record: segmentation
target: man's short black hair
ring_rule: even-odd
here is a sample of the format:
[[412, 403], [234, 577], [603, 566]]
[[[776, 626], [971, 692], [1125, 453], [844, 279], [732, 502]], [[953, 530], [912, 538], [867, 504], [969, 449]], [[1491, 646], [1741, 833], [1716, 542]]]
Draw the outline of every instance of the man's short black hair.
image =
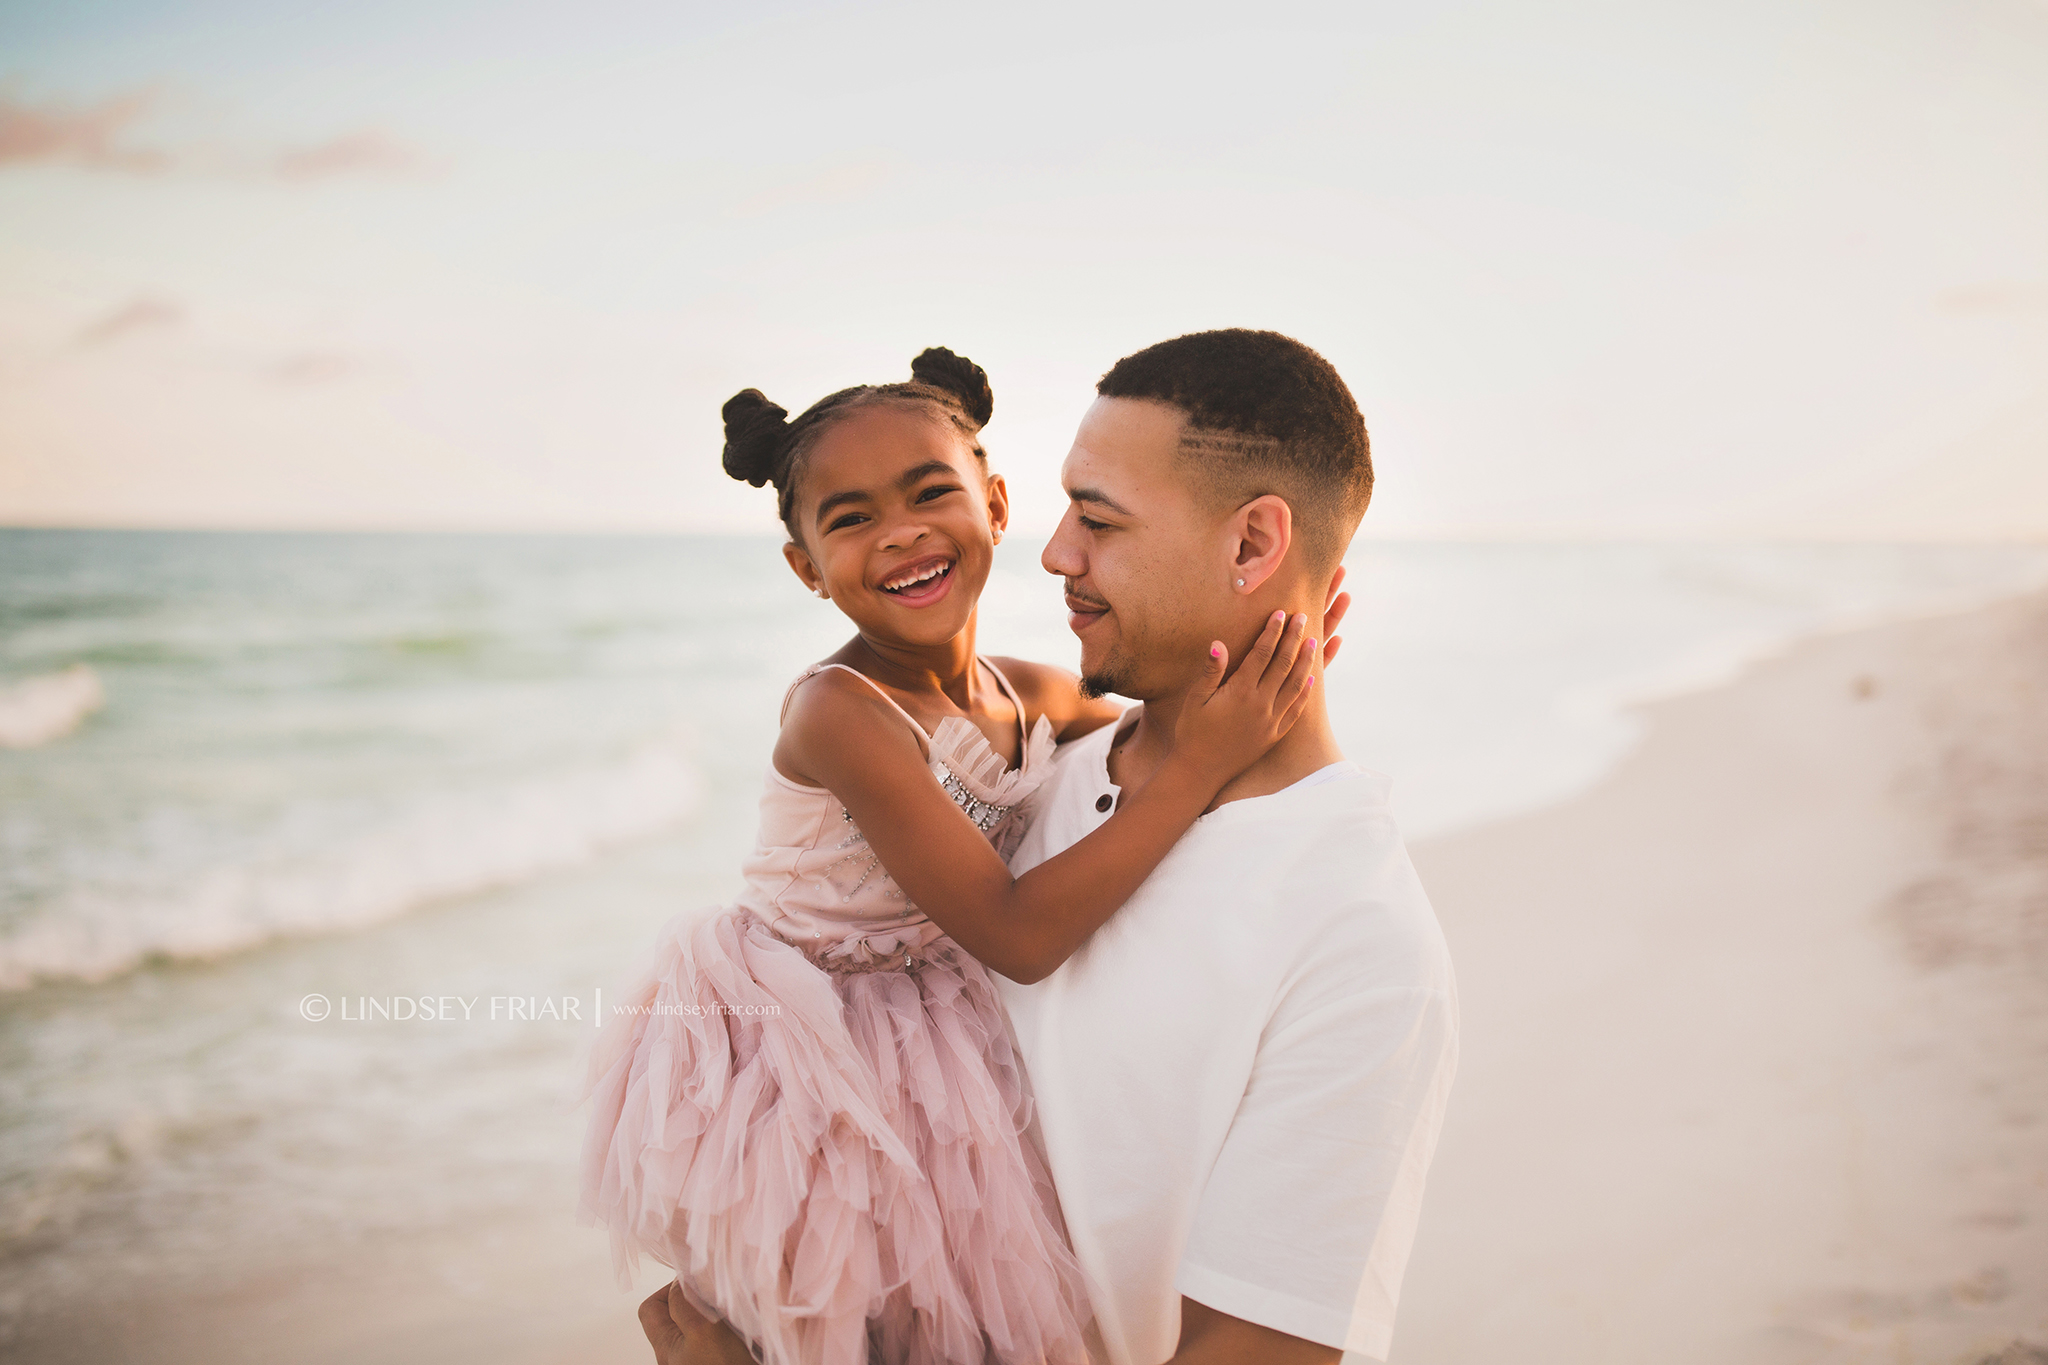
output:
[[1370, 500], [1373, 478], [1367, 429], [1351, 392], [1328, 361], [1300, 341], [1269, 331], [1226, 329], [1189, 334], [1150, 346], [1118, 361], [1099, 381], [1096, 391], [1103, 397], [1162, 401], [1181, 409], [1189, 417], [1180, 453], [1195, 468], [1213, 499], [1232, 508], [1268, 493], [1287, 499], [1309, 563], [1334, 570]]

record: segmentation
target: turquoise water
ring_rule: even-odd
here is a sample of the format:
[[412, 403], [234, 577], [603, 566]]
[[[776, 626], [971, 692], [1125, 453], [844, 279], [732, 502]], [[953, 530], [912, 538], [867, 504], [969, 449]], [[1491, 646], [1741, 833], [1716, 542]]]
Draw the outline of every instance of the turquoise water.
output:
[[[328, 535], [0, 530], [0, 713], [23, 681], [92, 675], [101, 701], [40, 741], [0, 753], [0, 1319], [81, 1294], [123, 1269], [223, 1277], [324, 1246], [419, 1233], [538, 1203], [567, 1212], [577, 1124], [567, 1102], [583, 1027], [564, 1019], [351, 1022], [307, 1019], [299, 1003], [439, 996], [586, 1000], [620, 981], [662, 917], [732, 891], [784, 685], [843, 638], [841, 618], [799, 588], [770, 538]], [[1439, 831], [1553, 800], [1598, 778], [1634, 738], [1626, 701], [1719, 679], [1745, 660], [1817, 630], [1965, 605], [2048, 583], [2048, 548], [1409, 545], [1360, 547], [1350, 559], [1358, 602], [1328, 691], [1339, 734], [1351, 756], [1394, 776], [1397, 810], [1411, 834]], [[1057, 586], [1015, 542], [1005, 546], [984, 602], [983, 650], [1073, 662]]]

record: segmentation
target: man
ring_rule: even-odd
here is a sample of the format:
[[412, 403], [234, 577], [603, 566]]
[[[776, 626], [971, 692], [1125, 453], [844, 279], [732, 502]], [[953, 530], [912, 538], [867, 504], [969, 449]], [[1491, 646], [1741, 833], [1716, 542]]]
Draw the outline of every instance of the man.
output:
[[[1088, 943], [1041, 983], [1001, 983], [1036, 1096], [1040, 1130], [1076, 1253], [1088, 1276], [1106, 1365], [1331, 1364], [1346, 1350], [1387, 1357], [1398, 1293], [1456, 1060], [1456, 990], [1441, 935], [1386, 808], [1386, 780], [1343, 760], [1320, 697], [1278, 746], [1230, 784], [1134, 896]], [[1342, 558], [1371, 494], [1367, 434], [1352, 395], [1322, 356], [1279, 334], [1233, 330], [1181, 336], [1123, 359], [1104, 376], [1061, 473], [1071, 503], [1042, 561], [1064, 580], [1087, 691], [1141, 699], [1122, 720], [1064, 747], [1012, 865], [1020, 873], [1067, 848], [1108, 817], [1123, 786], [1143, 783], [1161, 761], [1210, 639], [1222, 639], [1240, 659], [1274, 611], [1305, 612], [1318, 639]], [[665, 1290], [642, 1305], [642, 1319], [661, 1361], [745, 1360], [739, 1342]]]

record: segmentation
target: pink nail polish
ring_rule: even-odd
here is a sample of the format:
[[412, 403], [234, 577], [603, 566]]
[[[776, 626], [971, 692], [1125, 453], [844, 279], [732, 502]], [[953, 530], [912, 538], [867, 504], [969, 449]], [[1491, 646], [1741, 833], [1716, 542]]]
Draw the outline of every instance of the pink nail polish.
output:
[[1210, 651], [1211, 658], [1217, 658], [1221, 657], [1221, 648], [1213, 645]]

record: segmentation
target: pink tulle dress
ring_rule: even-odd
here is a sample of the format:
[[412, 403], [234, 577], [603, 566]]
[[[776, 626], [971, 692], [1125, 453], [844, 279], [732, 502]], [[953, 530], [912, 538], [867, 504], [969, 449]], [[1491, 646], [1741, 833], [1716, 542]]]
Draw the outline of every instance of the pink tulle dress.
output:
[[[1031, 1125], [1031, 1095], [1004, 1011], [986, 971], [907, 899], [831, 792], [791, 782], [769, 767], [757, 847], [745, 863], [746, 889], [732, 907], [677, 916], [658, 936], [654, 964], [601, 1032], [588, 1077], [594, 1108], [583, 1158], [580, 1216], [608, 1225], [622, 1283], [643, 1252], [674, 1268], [687, 1293], [723, 1318], [770, 1365], [949, 1365], [1086, 1362], [1087, 1295]], [[926, 749], [933, 777], [1003, 852], [1022, 834], [1010, 810], [1044, 779], [1055, 740], [1046, 717], [1024, 736], [1020, 766], [1012, 771], [971, 721], [949, 717], [929, 736], [898, 706]], [[1025, 713], [1007, 679], [983, 660], [1021, 716]]]

